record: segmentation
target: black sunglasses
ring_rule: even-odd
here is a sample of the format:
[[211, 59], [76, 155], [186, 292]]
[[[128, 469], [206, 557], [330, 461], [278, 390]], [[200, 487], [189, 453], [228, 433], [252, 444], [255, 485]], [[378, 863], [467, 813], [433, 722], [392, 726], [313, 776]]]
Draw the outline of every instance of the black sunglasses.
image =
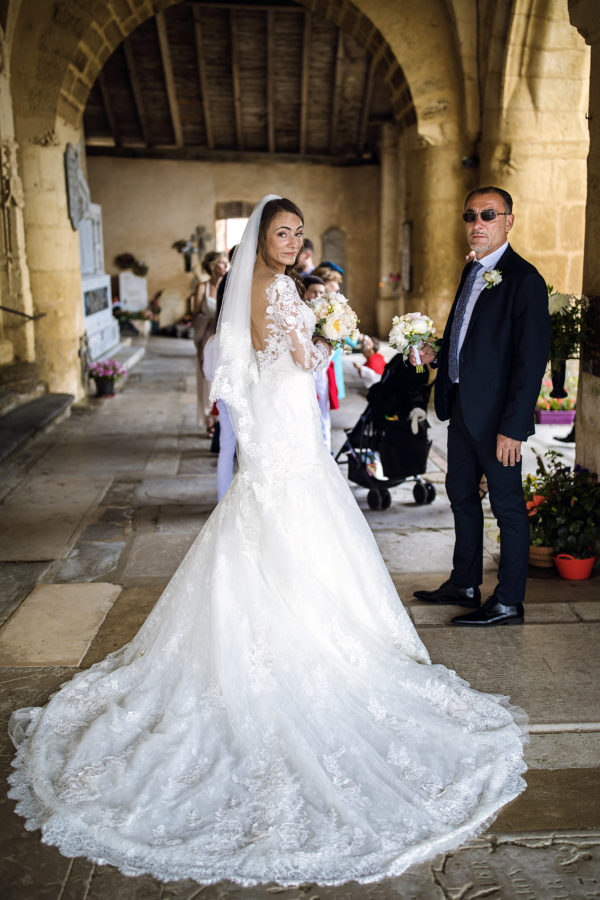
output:
[[476, 221], [478, 215], [481, 217], [482, 221], [494, 221], [498, 215], [508, 216], [511, 213], [503, 212], [498, 213], [495, 209], [485, 209], [478, 213], [472, 210], [468, 210], [462, 214], [463, 221], [470, 223]]

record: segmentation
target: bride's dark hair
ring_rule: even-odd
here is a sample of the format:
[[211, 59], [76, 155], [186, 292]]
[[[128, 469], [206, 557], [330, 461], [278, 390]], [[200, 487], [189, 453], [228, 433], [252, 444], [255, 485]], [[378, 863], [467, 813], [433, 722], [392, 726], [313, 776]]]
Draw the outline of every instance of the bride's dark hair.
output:
[[[304, 226], [304, 217], [302, 211], [291, 200], [284, 198], [279, 198], [270, 201], [264, 206], [259, 227], [258, 238], [258, 249], [264, 260], [265, 258], [265, 239], [267, 230], [270, 224], [276, 215], [283, 212], [290, 213], [297, 216]], [[305, 286], [303, 280], [294, 264], [293, 266], [286, 266], [285, 273], [293, 280], [301, 298], [304, 299], [305, 291]]]

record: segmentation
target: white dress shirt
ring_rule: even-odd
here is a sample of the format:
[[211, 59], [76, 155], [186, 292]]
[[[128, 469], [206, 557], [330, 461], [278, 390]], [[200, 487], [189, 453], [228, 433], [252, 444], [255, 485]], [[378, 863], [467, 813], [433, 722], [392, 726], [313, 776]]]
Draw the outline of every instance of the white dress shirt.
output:
[[508, 246], [508, 240], [502, 246], [477, 261], [480, 266], [473, 285], [465, 311], [459, 336], [457, 353], [460, 355], [460, 351], [469, 326], [470, 320], [476, 303], [481, 293], [486, 287], [487, 283], [484, 278], [484, 273], [493, 270]]

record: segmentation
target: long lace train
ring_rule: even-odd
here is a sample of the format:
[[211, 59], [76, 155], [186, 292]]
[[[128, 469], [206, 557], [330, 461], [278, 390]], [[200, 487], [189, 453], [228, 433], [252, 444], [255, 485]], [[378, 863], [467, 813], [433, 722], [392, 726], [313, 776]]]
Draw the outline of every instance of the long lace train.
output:
[[282, 350], [262, 358], [251, 402], [261, 446], [241, 455], [240, 472], [178, 569], [144, 626], [128, 645], [65, 684], [44, 708], [19, 710], [10, 724], [18, 750], [10, 795], [18, 800], [17, 811], [65, 854], [116, 865], [127, 875], [149, 872], [162, 881], [190, 877], [203, 884], [227, 879], [245, 886], [272, 881], [284, 884], [366, 882], [401, 873], [410, 865], [458, 845], [484, 828], [500, 807], [523, 790], [522, 733], [526, 717], [503, 697], [475, 692], [453, 672], [433, 664], [399, 600], [369, 528], [322, 441], [312, 375], [294, 363], [282, 336]]

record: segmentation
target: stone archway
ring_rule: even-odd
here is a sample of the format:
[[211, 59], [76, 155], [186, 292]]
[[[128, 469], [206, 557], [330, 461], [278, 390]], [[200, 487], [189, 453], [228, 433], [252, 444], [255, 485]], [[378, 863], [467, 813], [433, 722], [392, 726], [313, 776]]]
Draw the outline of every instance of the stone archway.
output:
[[[22, 87], [15, 98], [29, 114], [23, 118], [23, 138], [32, 139], [53, 130], [58, 116], [74, 128], [79, 128], [88, 93], [106, 60], [123, 39], [148, 18], [176, 4], [182, 0], [115, 0], [107, 3], [97, 2], [87, 5], [76, 0], [55, 5], [54, 11], [44, 3], [28, 4], [27, 23], [23, 22], [14, 42], [20, 53], [13, 60], [14, 81]], [[448, 46], [445, 36], [452, 27], [444, 0], [430, 0], [422, 4], [409, 3], [399, 16], [395, 0], [338, 0], [332, 3], [327, 0], [296, 0], [300, 4], [352, 34], [359, 44], [380, 56], [387, 69], [386, 80], [390, 83], [398, 121], [414, 106], [420, 139], [427, 144], [435, 145], [461, 139], [462, 131], [461, 75], [456, 55]], [[39, 6], [34, 17], [31, 10]], [[31, 129], [25, 126], [29, 118]]]
[[[71, 230], [67, 217], [62, 155], [66, 144], [80, 140], [82, 113], [91, 88], [105, 61], [122, 40], [148, 18], [167, 9], [179, 0], [114, 0], [85, 3], [81, 0], [64, 0], [52, 5], [36, 0], [23, 9], [16, 28], [11, 65], [16, 126], [25, 195], [25, 220], [31, 282], [36, 309], [47, 314], [36, 327], [36, 351], [43, 363], [45, 379], [51, 389], [80, 393], [78, 359], [79, 341], [83, 328], [80, 297], [79, 253], [76, 233]], [[452, 163], [462, 155], [460, 77], [455, 53], [448, 45], [449, 16], [443, 0], [407, 4], [400, 18], [395, 0], [333, 0], [298, 0], [303, 5], [347, 31], [385, 63], [399, 128], [406, 136], [403, 151], [409, 155], [407, 167], [418, 173], [411, 196], [388, 199], [387, 209], [407, 205], [409, 217], [415, 222], [415, 237], [424, 247], [447, 237], [447, 229], [440, 225], [443, 214], [428, 223], [424, 211], [431, 200], [440, 211], [453, 209], [463, 191], [461, 180], [452, 178]], [[420, 298], [435, 294], [435, 273], [426, 254], [417, 252], [415, 259]], [[440, 309], [448, 300], [442, 295]]]

